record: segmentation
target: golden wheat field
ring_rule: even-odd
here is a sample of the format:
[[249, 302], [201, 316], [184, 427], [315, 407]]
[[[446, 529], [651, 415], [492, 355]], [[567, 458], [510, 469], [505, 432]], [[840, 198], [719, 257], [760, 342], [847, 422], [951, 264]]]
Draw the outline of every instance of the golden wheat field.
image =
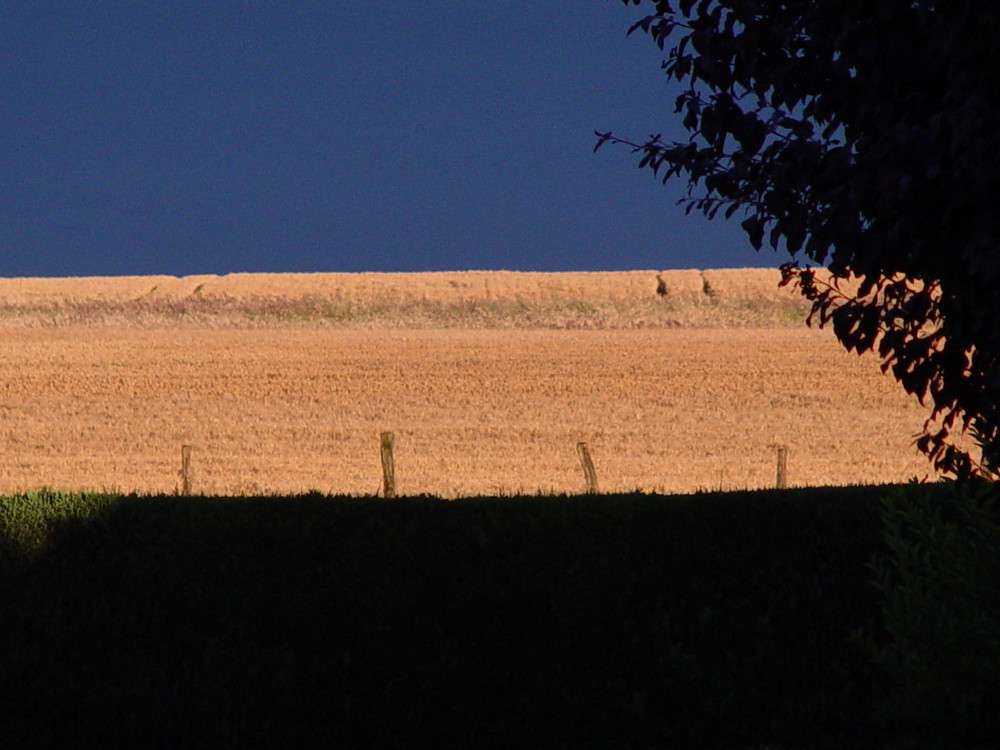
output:
[[830, 333], [803, 326], [804, 308], [788, 290], [776, 290], [777, 271], [636, 272], [616, 274], [512, 274], [508, 273], [243, 275], [221, 277], [98, 279], [0, 279], [0, 493], [42, 486], [163, 493], [178, 489], [182, 444], [192, 445], [193, 492], [218, 495], [303, 492], [374, 494], [380, 489], [379, 432], [395, 432], [397, 492], [451, 497], [478, 494], [579, 492], [585, 487], [575, 443], [588, 442], [601, 491], [679, 492], [773, 486], [777, 445], [787, 445], [790, 486], [901, 481], [931, 473], [912, 445], [926, 412], [879, 370], [877, 360], [845, 353]]

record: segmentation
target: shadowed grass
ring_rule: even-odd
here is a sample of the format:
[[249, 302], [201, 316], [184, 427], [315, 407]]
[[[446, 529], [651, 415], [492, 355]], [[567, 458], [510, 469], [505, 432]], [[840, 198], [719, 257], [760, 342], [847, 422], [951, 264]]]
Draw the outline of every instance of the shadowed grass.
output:
[[874, 621], [879, 606], [867, 565], [880, 546], [879, 501], [886, 488], [861, 487], [663, 497], [646, 495], [385, 500], [314, 495], [286, 498], [206, 498], [83, 496], [44, 492], [4, 499], [0, 615], [9, 632], [0, 667], [2, 699], [14, 721], [10, 747], [42, 746], [87, 737], [108, 746], [401, 746], [420, 742], [479, 747], [876, 747], [883, 739], [870, 714], [880, 683], [869, 662], [850, 642], [850, 634]]

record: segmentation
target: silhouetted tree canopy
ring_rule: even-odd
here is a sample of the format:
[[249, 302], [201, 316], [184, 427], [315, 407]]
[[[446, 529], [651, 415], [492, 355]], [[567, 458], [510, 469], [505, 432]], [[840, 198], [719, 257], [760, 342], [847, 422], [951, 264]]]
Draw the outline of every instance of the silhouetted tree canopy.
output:
[[[685, 142], [668, 142], [655, 135], [641, 143], [600, 132], [596, 148], [607, 142], [629, 144], [640, 157], [638, 165], [665, 181], [677, 176], [687, 180], [686, 209], [740, 217], [752, 246], [787, 250], [793, 260], [783, 266], [783, 283], [795, 284], [812, 304], [810, 323], [831, 324], [837, 338], [851, 351], [874, 350], [906, 390], [932, 409], [917, 445], [939, 469], [962, 477], [1000, 467], [1000, 43], [1000, 1], [983, 0], [653, 0], [651, 11], [628, 31], [646, 33], [664, 52], [663, 71], [683, 88], [674, 107], [691, 137]], [[981, 462], [954, 444], [959, 427], [967, 429], [983, 449]], [[808, 267], [809, 262], [830, 269], [822, 274]]]

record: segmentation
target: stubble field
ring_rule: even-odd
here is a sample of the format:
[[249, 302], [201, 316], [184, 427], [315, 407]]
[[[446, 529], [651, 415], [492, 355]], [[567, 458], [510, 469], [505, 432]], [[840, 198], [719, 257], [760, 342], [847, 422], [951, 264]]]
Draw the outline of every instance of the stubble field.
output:
[[374, 494], [380, 489], [379, 432], [395, 432], [397, 491], [402, 494], [459, 495], [582, 491], [583, 480], [575, 445], [588, 442], [602, 491], [680, 492], [773, 486], [776, 445], [787, 445], [790, 485], [881, 483], [926, 476], [930, 468], [911, 445], [926, 413], [868, 358], [841, 351], [830, 332], [805, 328], [802, 307], [787, 290], [775, 291], [776, 272], [666, 272], [658, 278], [653, 271], [616, 274], [389, 274], [205, 277], [172, 280], [178, 288], [157, 296], [164, 279], [0, 280], [0, 493], [41, 486], [163, 493], [178, 488], [181, 445], [192, 444], [193, 491], [211, 495], [303, 492]]

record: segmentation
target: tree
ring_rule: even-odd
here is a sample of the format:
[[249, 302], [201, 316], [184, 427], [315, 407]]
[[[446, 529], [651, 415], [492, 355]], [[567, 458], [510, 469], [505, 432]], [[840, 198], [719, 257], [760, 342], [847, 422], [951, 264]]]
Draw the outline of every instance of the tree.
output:
[[[1000, 2], [978, 0], [720, 0], [652, 0], [652, 11], [628, 30], [644, 32], [667, 54], [662, 66], [667, 77], [683, 87], [674, 108], [691, 137], [685, 142], [668, 142], [655, 135], [640, 143], [600, 132], [595, 150], [605, 143], [627, 144], [640, 156], [638, 164], [666, 182], [679, 175], [687, 179], [686, 209], [729, 218], [739, 212], [751, 245], [786, 249], [792, 259], [782, 267], [782, 284], [793, 284], [813, 304], [808, 323], [831, 324], [840, 343], [857, 353], [874, 350], [905, 389], [931, 410], [917, 444], [940, 471], [963, 478], [1000, 467], [1000, 49]], [[981, 449], [981, 459], [955, 444], [960, 429], [969, 431]], [[799, 264], [801, 256], [830, 272]]]

